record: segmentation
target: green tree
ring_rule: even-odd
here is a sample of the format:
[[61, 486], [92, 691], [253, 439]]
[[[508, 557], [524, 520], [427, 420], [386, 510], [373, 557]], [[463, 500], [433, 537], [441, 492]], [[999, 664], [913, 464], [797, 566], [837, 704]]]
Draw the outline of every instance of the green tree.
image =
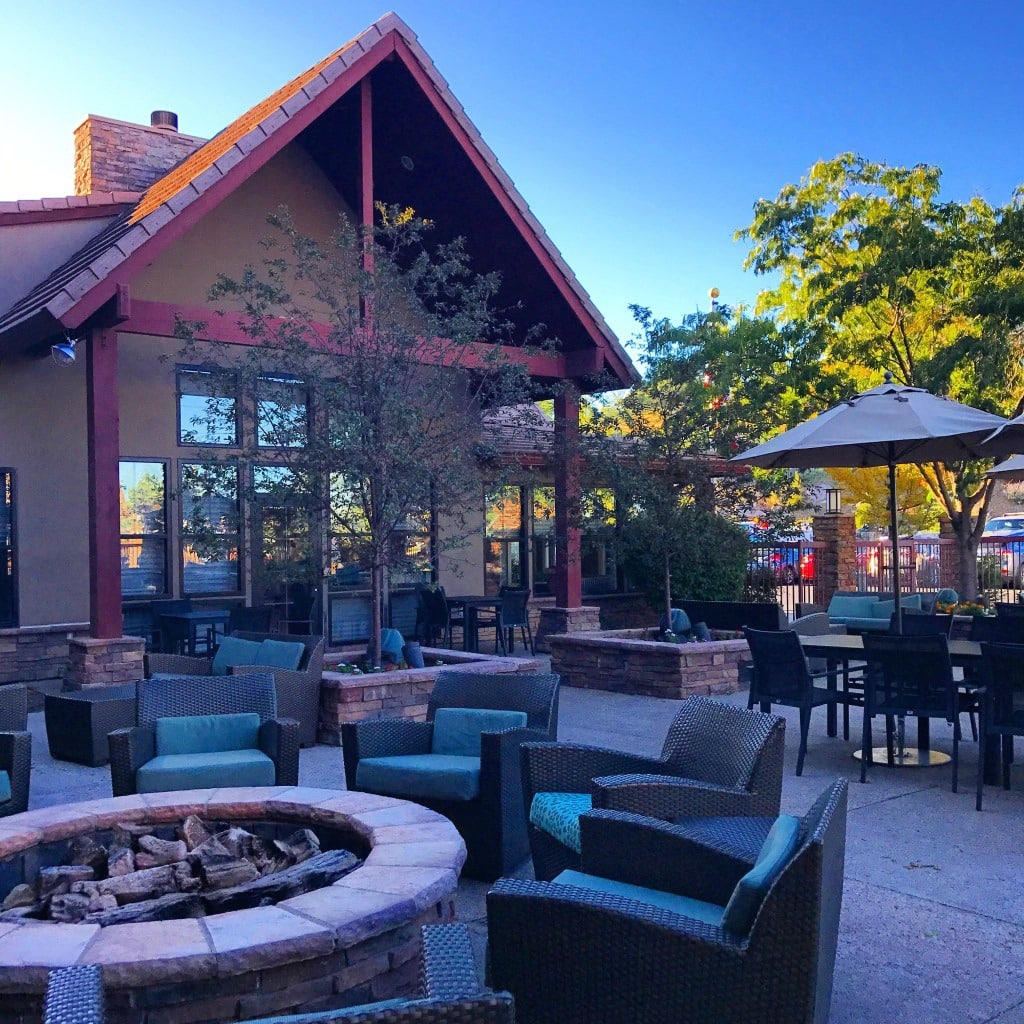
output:
[[[1005, 237], [1014, 207], [995, 209], [978, 197], [961, 204], [940, 199], [941, 170], [933, 166], [890, 167], [850, 153], [814, 165], [799, 184], [787, 184], [775, 199], [756, 202], [752, 224], [736, 234], [752, 244], [746, 265], [757, 273], [777, 272], [780, 283], [759, 295], [757, 310], [774, 314], [782, 325], [805, 323], [821, 338], [824, 387], [794, 396], [803, 417], [822, 410], [848, 392], [879, 384], [883, 371], [892, 370], [895, 379], [1001, 415], [1013, 411], [1024, 394], [1022, 337], [1012, 329], [1020, 305], [1021, 267], [1013, 262], [1013, 243]], [[952, 523], [959, 547], [960, 587], [965, 596], [976, 593], [976, 554], [994, 485], [984, 474], [987, 463], [924, 464], [918, 468], [928, 488]]]
[[[522, 405], [531, 392], [524, 364], [512, 351], [525, 352], [530, 339], [515, 335], [494, 305], [499, 276], [477, 274], [461, 241], [428, 247], [429, 224], [408, 211], [381, 207], [376, 230], [362, 233], [343, 218], [329, 240], [317, 240], [301, 234], [284, 208], [268, 219], [274, 230], [263, 265], [247, 268], [239, 278], [221, 276], [210, 296], [242, 311], [241, 321], [254, 344], [243, 346], [202, 342], [201, 325], [179, 324], [189, 354], [244, 397], [238, 405], [245, 444], [264, 469], [253, 477], [255, 490], [271, 494], [276, 505], [295, 504], [308, 511], [313, 534], [329, 536], [369, 573], [372, 593], [370, 654], [380, 664], [381, 611], [389, 568], [406, 554], [395, 538], [430, 511], [443, 518], [446, 544], [459, 546], [478, 525], [466, 512], [479, 507], [486, 474], [492, 485], [501, 468], [489, 464], [481, 445], [481, 412], [489, 408]], [[214, 422], [227, 406], [215, 390], [207, 405]], [[327, 572], [328, 546], [316, 545], [320, 555], [317, 574]]]
[[[845, 501], [856, 506], [856, 526], [869, 527], [888, 533], [889, 528], [888, 491], [888, 470], [884, 467], [831, 468], [828, 475], [842, 489]], [[912, 534], [921, 530], [933, 530], [937, 528], [940, 507], [928, 489], [916, 465], [896, 466], [897, 502], [897, 515], [901, 535]]]

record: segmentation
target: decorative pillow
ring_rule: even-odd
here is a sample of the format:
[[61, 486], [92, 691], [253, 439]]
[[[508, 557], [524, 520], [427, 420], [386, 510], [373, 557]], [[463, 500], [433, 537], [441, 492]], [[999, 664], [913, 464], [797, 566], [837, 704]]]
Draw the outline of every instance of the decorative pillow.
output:
[[258, 748], [259, 715], [255, 713], [219, 714], [158, 718], [155, 723], [156, 755], [179, 754], [191, 754], [253, 749]]
[[869, 617], [872, 613], [872, 606], [877, 603], [876, 598], [869, 596], [847, 595], [833, 595], [829, 603], [828, 612], [830, 618], [861, 617]]
[[480, 735], [485, 732], [492, 733], [517, 728], [524, 728], [527, 724], [527, 714], [522, 711], [462, 708], [441, 708], [436, 711], [433, 726], [431, 753], [439, 754], [480, 757]]
[[871, 617], [874, 618], [888, 620], [895, 609], [895, 600], [877, 601], [871, 609]]
[[279, 641], [269, 639], [265, 639], [259, 643], [255, 659], [251, 664], [295, 671], [299, 668], [305, 649], [303, 643]]
[[6, 771], [0, 771], [0, 804], [10, 800], [12, 795], [10, 777]]
[[739, 880], [726, 906], [721, 922], [722, 928], [735, 934], [744, 935], [748, 933], [764, 898], [772, 884], [789, 862], [798, 846], [800, 822], [796, 817], [783, 814], [778, 817], [770, 830], [751, 870]]
[[240, 666], [256, 664], [256, 657], [260, 648], [260, 644], [254, 641], [225, 635], [221, 640], [211, 666], [211, 672], [215, 675], [227, 675], [229, 666]]
[[559, 841], [562, 845], [580, 853], [581, 845], [579, 817], [592, 809], [592, 798], [590, 794], [569, 792], [539, 792], [534, 795], [529, 812], [529, 820], [536, 827]]
[[382, 657], [386, 652], [396, 663], [401, 657], [401, 653], [404, 642], [402, 635], [397, 629], [381, 629], [381, 647]]

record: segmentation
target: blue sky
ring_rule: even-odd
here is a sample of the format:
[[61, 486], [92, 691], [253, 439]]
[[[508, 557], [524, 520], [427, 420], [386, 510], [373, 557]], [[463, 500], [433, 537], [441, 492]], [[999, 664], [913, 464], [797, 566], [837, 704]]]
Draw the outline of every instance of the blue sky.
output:
[[[943, 168], [945, 197], [963, 200], [975, 194], [1001, 204], [1024, 179], [1024, 107], [1017, 44], [1024, 30], [1024, 4], [1017, 2], [804, 2], [584, 2], [395, 0], [395, 9], [414, 31], [605, 317], [625, 342], [634, 331], [627, 304], [635, 301], [673, 319], [708, 305], [708, 288], [718, 286], [725, 302], [753, 302], [762, 283], [741, 268], [746, 249], [732, 235], [749, 222], [754, 201], [799, 178], [815, 160], [851, 150], [894, 164], [934, 163]], [[175, 109], [184, 132], [206, 137], [385, 13], [387, 0], [268, 2], [47, 2], [12, 6], [4, 15], [5, 52], [0, 67], [0, 200], [69, 194], [72, 190], [72, 131], [89, 112], [147, 124], [151, 109]]]

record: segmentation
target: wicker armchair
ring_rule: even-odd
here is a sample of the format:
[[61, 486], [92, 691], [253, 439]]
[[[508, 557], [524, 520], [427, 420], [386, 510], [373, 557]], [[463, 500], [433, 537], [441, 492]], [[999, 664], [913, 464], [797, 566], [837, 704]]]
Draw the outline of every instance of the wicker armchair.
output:
[[[273, 675], [277, 692], [278, 713], [283, 717], [296, 719], [299, 723], [300, 746], [309, 746], [316, 743], [324, 652], [324, 637], [315, 635], [308, 636], [257, 632], [233, 631], [230, 636], [257, 642], [267, 639], [291, 643], [303, 643], [305, 650], [299, 668], [293, 671], [269, 666], [249, 665], [237, 667], [234, 672], [262, 671]], [[211, 675], [213, 658], [165, 654], [151, 654], [146, 656], [146, 677], [158, 674], [175, 675]]]
[[[554, 739], [557, 734], [559, 676], [551, 674], [483, 674], [452, 671], [440, 673], [428, 701], [427, 722], [418, 722], [402, 719], [373, 719], [341, 726], [347, 789], [409, 797], [451, 819], [468, 846], [465, 874], [488, 881], [512, 870], [529, 855], [519, 764], [519, 746], [525, 741]], [[485, 732], [480, 736], [478, 793], [474, 798], [450, 799], [393, 792], [358, 784], [360, 760], [431, 754], [436, 712], [452, 708], [526, 712], [526, 726]]]
[[137, 792], [137, 771], [156, 756], [156, 719], [195, 715], [224, 715], [251, 712], [258, 713], [260, 721], [258, 736], [259, 749], [274, 762], [276, 785], [298, 785], [298, 722], [278, 717], [274, 681], [268, 672], [226, 677], [200, 676], [164, 677], [139, 681], [138, 687], [138, 726], [113, 731], [108, 735], [113, 796], [131, 795]]
[[641, 1020], [648, 1024], [774, 1024], [779, 1021], [824, 1024], [828, 1020], [842, 895], [848, 782], [843, 778], [830, 785], [796, 826], [795, 851], [782, 859], [778, 875], [746, 907], [746, 923], [737, 928], [725, 907], [752, 863], [684, 839], [674, 848], [674, 826], [626, 814], [594, 811], [583, 818], [583, 867], [587, 874], [547, 883], [502, 878], [487, 895], [489, 983], [511, 990], [521, 1017], [533, 1024], [608, 1024]]
[[[271, 1018], [277, 1024], [312, 1024], [331, 1021], [347, 1024], [514, 1024], [514, 1004], [510, 993], [485, 991], [478, 982], [467, 927], [461, 924], [425, 926], [422, 930], [419, 997], [408, 1000], [388, 1000], [384, 1003]], [[60, 968], [51, 972], [47, 986], [43, 1024], [104, 1024], [105, 1008], [101, 969], [92, 965]]]
[[19, 683], [0, 686], [0, 760], [0, 772], [6, 772], [10, 788], [10, 797], [0, 802], [0, 817], [22, 812], [27, 809], [29, 796], [31, 768], [31, 737], [27, 730], [27, 688]]
[[[585, 745], [528, 743], [521, 748], [524, 798], [535, 878], [548, 881], [563, 870], [580, 866], [577, 816], [592, 807], [633, 812], [665, 820], [688, 816], [775, 816], [780, 806], [783, 766], [785, 722], [782, 718], [739, 708], [697, 695], [685, 700], [669, 729], [659, 759]], [[540, 806], [551, 799], [557, 827], [538, 827], [535, 820], [545, 823]], [[546, 794], [535, 806], [536, 795]]]

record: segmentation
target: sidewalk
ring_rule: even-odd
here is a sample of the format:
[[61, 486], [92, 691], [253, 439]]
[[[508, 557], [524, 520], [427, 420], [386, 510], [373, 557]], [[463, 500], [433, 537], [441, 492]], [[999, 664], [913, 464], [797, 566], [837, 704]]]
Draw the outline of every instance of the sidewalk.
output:
[[[850, 755], [858, 743], [826, 738], [824, 710], [814, 714], [803, 777], [794, 777], [799, 726], [796, 712], [779, 709], [787, 720], [787, 759], [782, 810], [801, 814], [832, 777], [842, 774], [851, 779], [844, 897], [831, 1017], [832, 1024], [962, 1024], [967, 1021], [1024, 1024], [1024, 768], [1014, 767], [1011, 792], [986, 786], [984, 812], [973, 810], [977, 747], [968, 738], [961, 746], [960, 793], [950, 792], [951, 766], [925, 769], [872, 768], [866, 786], [858, 783], [859, 764]], [[679, 702], [562, 688], [559, 739], [656, 754]], [[110, 795], [109, 769], [83, 767], [49, 758], [42, 712], [30, 714], [33, 748], [31, 808]], [[300, 753], [300, 784], [344, 788], [341, 749], [318, 745]], [[471, 925], [480, 963], [485, 939], [484, 883], [465, 880], [459, 885], [458, 912]], [[934, 747], [951, 752], [951, 727], [932, 722]], [[855, 708], [851, 716], [851, 736], [859, 737], [861, 718]], [[745, 706], [745, 693], [727, 699]]]

